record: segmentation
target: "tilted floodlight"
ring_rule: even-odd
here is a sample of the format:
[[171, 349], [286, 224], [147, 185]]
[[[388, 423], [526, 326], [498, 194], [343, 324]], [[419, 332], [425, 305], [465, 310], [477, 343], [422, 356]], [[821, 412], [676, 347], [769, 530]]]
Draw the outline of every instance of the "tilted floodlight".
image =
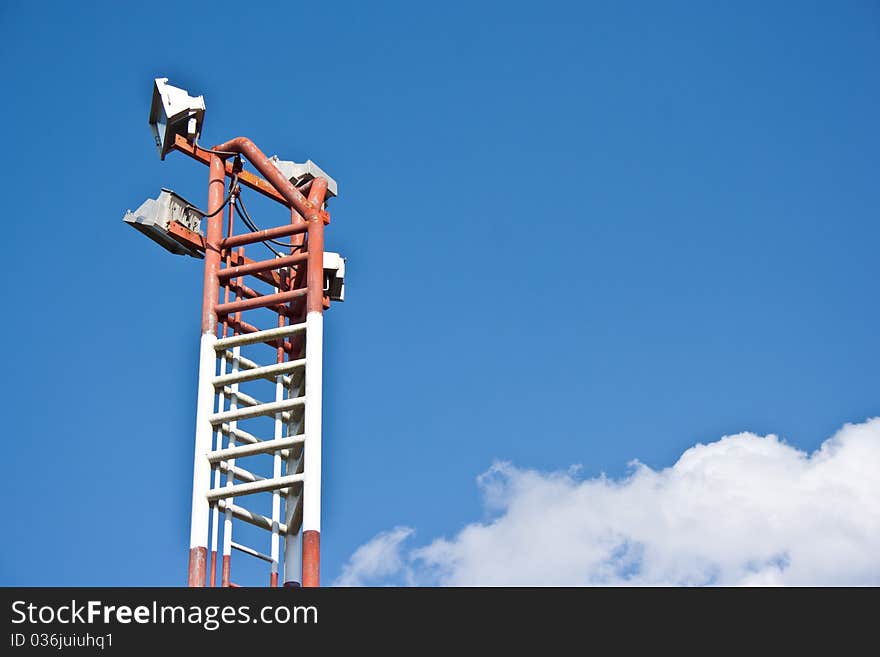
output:
[[268, 160], [292, 183], [297, 186], [300, 186], [319, 176], [325, 178], [328, 182], [327, 198], [333, 197], [337, 197], [337, 185], [336, 181], [327, 175], [320, 167], [310, 160], [302, 164], [291, 161], [286, 161], [280, 160], [276, 154]]
[[189, 141], [197, 138], [200, 134], [204, 118], [205, 104], [202, 96], [191, 97], [187, 91], [167, 84], [168, 78], [155, 78], [149, 121], [156, 145], [161, 159], [173, 148], [175, 135], [184, 134]]
[[324, 291], [332, 301], [344, 301], [344, 287], [345, 263], [346, 259], [337, 253], [324, 251], [323, 257]]
[[180, 255], [188, 255], [198, 258], [204, 257], [200, 252], [188, 247], [174, 239], [169, 230], [170, 224], [175, 221], [192, 231], [201, 234], [200, 224], [204, 214], [173, 191], [163, 188], [157, 199], [147, 199], [138, 209], [133, 212], [129, 210], [124, 217], [125, 221], [172, 253]]

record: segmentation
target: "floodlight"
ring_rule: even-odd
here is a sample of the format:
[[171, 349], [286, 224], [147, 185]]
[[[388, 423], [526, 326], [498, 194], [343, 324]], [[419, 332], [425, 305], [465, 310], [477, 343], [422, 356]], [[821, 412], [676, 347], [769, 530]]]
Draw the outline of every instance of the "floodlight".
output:
[[175, 135], [184, 134], [189, 141], [199, 137], [204, 119], [205, 104], [202, 96], [191, 97], [186, 90], [167, 84], [168, 78], [155, 78], [149, 121], [156, 145], [162, 160], [173, 147]]
[[284, 161], [279, 159], [277, 154], [268, 159], [288, 180], [296, 186], [302, 185], [317, 177], [324, 177], [328, 182], [327, 199], [337, 196], [337, 185], [336, 181], [327, 175], [320, 167], [310, 160], [302, 164], [291, 161]]
[[332, 301], [344, 301], [344, 287], [345, 265], [346, 259], [337, 253], [325, 251], [323, 255], [324, 290], [328, 295]]
[[202, 258], [203, 254], [175, 240], [169, 231], [169, 225], [175, 220], [191, 231], [201, 234], [200, 224], [204, 214], [173, 191], [163, 188], [156, 199], [149, 198], [133, 213], [130, 209], [124, 216], [124, 221], [150, 238], [169, 251], [175, 254]]

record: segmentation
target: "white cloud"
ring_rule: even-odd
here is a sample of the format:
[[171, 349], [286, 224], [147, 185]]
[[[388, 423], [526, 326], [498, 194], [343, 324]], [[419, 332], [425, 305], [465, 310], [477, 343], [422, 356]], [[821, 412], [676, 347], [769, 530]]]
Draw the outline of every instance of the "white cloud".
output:
[[341, 575], [335, 582], [335, 586], [361, 586], [376, 582], [393, 575], [399, 576], [405, 569], [405, 562], [401, 554], [402, 543], [413, 533], [412, 529], [404, 527], [397, 527], [389, 531], [380, 533], [371, 540], [357, 549], [343, 568]]
[[377, 536], [354, 552], [337, 583], [356, 585], [366, 583], [465, 585], [578, 585], [601, 584], [669, 585], [880, 585], [880, 421], [880, 417], [861, 424], [847, 425], [810, 455], [771, 436], [761, 437], [747, 432], [688, 449], [672, 467], [657, 471], [635, 461], [628, 476], [617, 481], [604, 477], [581, 480], [575, 467], [564, 472], [540, 472], [498, 462], [476, 480], [495, 519], [469, 524], [451, 538], [438, 538], [419, 548], [403, 545], [413, 532], [403, 526]]

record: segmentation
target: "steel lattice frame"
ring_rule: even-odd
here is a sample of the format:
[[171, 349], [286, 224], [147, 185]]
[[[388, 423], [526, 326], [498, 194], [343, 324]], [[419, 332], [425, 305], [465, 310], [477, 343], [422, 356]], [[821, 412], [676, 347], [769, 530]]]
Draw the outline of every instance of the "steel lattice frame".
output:
[[[323, 345], [323, 312], [330, 302], [323, 289], [324, 227], [330, 220], [324, 208], [328, 181], [318, 177], [299, 188], [290, 183], [254, 143], [242, 136], [206, 150], [177, 135], [173, 148], [210, 167], [205, 237], [175, 223], [168, 232], [181, 243], [204, 253], [204, 276], [188, 580], [189, 586], [215, 586], [220, 525], [222, 516], [221, 586], [230, 586], [231, 552], [235, 549], [270, 563], [270, 587], [279, 584], [279, 564], [283, 564], [284, 586], [319, 586], [320, 565], [322, 357]], [[289, 208], [289, 224], [256, 232], [233, 235], [235, 194], [231, 194], [226, 218], [223, 213], [225, 178], [234, 176], [238, 182]], [[271, 532], [269, 555], [232, 541], [233, 520], [243, 521]], [[247, 258], [244, 248], [264, 240], [290, 236], [291, 252], [264, 261]], [[241, 497], [263, 492], [272, 493], [271, 515], [257, 514], [238, 503]], [[274, 382], [274, 400], [259, 401], [240, 388], [253, 380]], [[272, 363], [262, 365], [242, 355], [241, 348], [256, 344], [267, 345], [273, 351]], [[272, 455], [272, 475], [260, 476], [240, 464], [260, 454]], [[260, 438], [244, 428], [245, 423], [261, 416], [273, 419], [273, 436]], [[273, 326], [259, 327], [242, 316], [257, 309], [269, 310], [277, 319]], [[236, 154], [245, 157], [264, 178], [242, 170]], [[274, 291], [262, 294], [246, 283], [249, 277]]]

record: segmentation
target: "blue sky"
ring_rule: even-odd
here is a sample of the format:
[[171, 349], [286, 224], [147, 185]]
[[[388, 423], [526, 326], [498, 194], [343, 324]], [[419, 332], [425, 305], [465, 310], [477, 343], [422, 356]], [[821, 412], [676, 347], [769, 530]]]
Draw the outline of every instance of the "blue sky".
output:
[[[844, 424], [880, 415], [878, 210], [880, 11], [873, 2], [626, 3], [196, 3], [169, 11], [119, 3], [5, 3], [0, 7], [1, 115], [6, 129], [5, 266], [5, 464], [0, 490], [8, 508], [0, 551], [0, 583], [10, 585], [179, 585], [185, 582], [201, 284], [200, 263], [167, 254], [121, 223], [122, 214], [166, 186], [203, 205], [208, 171], [176, 153], [159, 162], [146, 124], [153, 76], [206, 96], [205, 144], [244, 134], [285, 159], [313, 159], [340, 183], [326, 246], [347, 256], [346, 302], [331, 309], [326, 319], [323, 576], [332, 582], [354, 550], [381, 530], [406, 525], [423, 537], [450, 536], [486, 513], [474, 480], [498, 459], [544, 472], [582, 464], [582, 476], [621, 476], [635, 457], [654, 469], [671, 466], [688, 447], [742, 431], [777, 434], [798, 450], [812, 451]], [[285, 220], [254, 200], [265, 225]]]

